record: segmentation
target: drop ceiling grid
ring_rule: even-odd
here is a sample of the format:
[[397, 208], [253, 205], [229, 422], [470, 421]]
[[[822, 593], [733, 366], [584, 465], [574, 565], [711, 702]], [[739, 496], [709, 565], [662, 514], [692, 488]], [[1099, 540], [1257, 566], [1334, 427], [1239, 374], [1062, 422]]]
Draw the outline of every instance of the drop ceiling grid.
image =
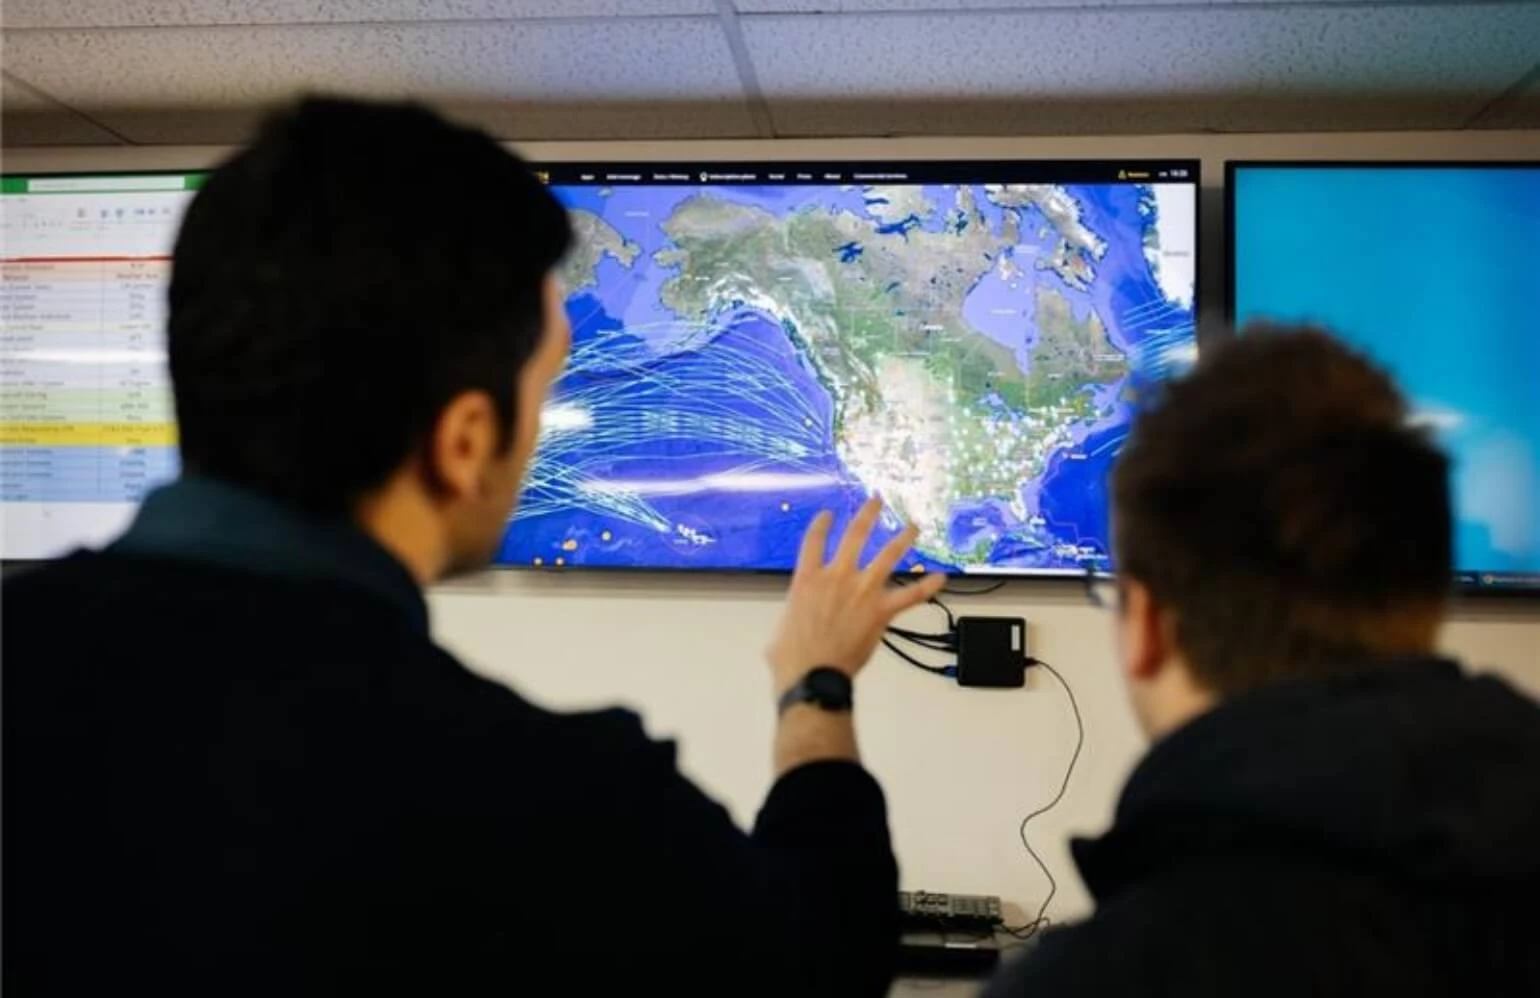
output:
[[[745, 40], [778, 134], [835, 135], [850, 112], [844, 105], [878, 93], [890, 98], [871, 107], [867, 125], [872, 133], [919, 134], [964, 114], [956, 132], [1226, 130], [1365, 127], [1457, 128], [1540, 60], [1540, 4], [1485, 5], [1474, 17], [1469, 5], [1278, 8], [1242, 4], [1204, 11], [1151, 9], [891, 16], [763, 16], [742, 18]], [[1394, 106], [1398, 94], [1419, 95], [1415, 105]], [[1075, 113], [1055, 113], [1066, 105], [1079, 105]], [[998, 104], [971, 111], [967, 104]]]
[[711, 16], [716, 13], [715, 0], [7, 0], [4, 11], [5, 26], [15, 29], [148, 27], [323, 23], [421, 23], [461, 21], [680, 16]]
[[71, 106], [151, 105], [220, 106], [274, 100], [306, 87], [334, 87], [374, 96], [420, 96], [456, 99], [563, 100], [742, 98], [728, 48], [715, 18], [460, 24], [331, 25], [122, 29], [113, 31], [34, 31], [7, 40], [7, 71]]
[[[1479, 115], [1482, 126], [1534, 124], [1536, 101], [1521, 95], [1481, 113], [1540, 60], [1540, 3], [1424, 4], [1228, 2], [1113, 0], [1070, 11], [1052, 0], [992, 0], [987, 11], [961, 10], [987, 0], [736, 0], [737, 22], [776, 135], [907, 134], [1067, 134], [1356, 128], [1456, 128]], [[759, 135], [714, 0], [337, 0], [314, 2], [7, 0], [6, 72], [138, 142], [222, 142], [236, 140], [254, 118], [253, 108], [310, 87], [431, 100], [506, 137], [551, 139], [746, 136]], [[135, 22], [203, 21], [201, 27], [36, 28], [14, 31], [15, 24]], [[228, 26], [259, 6], [271, 20], [326, 16], [330, 23]], [[755, 13], [772, 8], [803, 10], [809, 4], [838, 14]], [[945, 14], [904, 12], [906, 6], [951, 7]]]
[[1026, 14], [974, 13], [875, 18], [850, 15], [833, 17], [769, 16], [742, 19], [746, 39], [768, 97], [825, 97], [877, 92], [890, 96], [1131, 95], [1148, 92], [1207, 94], [1335, 87], [1360, 92], [1418, 83], [1467, 84], [1496, 93], [1522, 75], [1540, 56], [1540, 4], [1494, 8], [1476, 21], [1460, 6], [1289, 9], [1232, 7], [1199, 15], [1191, 11], [1092, 11]]

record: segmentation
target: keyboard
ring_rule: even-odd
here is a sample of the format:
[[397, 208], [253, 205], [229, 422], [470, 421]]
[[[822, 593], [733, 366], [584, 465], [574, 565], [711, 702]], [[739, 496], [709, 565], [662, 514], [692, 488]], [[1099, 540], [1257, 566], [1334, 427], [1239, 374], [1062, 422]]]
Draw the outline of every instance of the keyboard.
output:
[[988, 931], [1003, 924], [1000, 898], [996, 896], [951, 894], [920, 891], [900, 891], [898, 897], [901, 922], [906, 929], [952, 930], [959, 931]]

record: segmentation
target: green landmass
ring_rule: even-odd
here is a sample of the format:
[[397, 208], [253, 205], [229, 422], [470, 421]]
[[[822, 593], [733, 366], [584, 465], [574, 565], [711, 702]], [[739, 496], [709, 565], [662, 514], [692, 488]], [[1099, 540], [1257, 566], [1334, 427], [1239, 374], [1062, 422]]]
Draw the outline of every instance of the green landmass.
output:
[[575, 236], [574, 245], [560, 268], [560, 277], [568, 294], [574, 294], [596, 284], [596, 269], [606, 255], [613, 257], [624, 267], [631, 267], [640, 251], [638, 245], [626, 239], [608, 223], [591, 212], [579, 209], [569, 213]]
[[1033, 387], [1026, 404], [1034, 408], [1061, 406], [1075, 407], [1087, 416], [1091, 414], [1091, 403], [1081, 387], [1112, 382], [1128, 372], [1127, 358], [1111, 344], [1099, 316], [1093, 311], [1083, 320], [1075, 319], [1070, 301], [1061, 293], [1050, 287], [1039, 287], [1036, 296], [1035, 322], [1040, 338], [1033, 355], [1034, 372], [1041, 372], [1041, 377], [1031, 379]]

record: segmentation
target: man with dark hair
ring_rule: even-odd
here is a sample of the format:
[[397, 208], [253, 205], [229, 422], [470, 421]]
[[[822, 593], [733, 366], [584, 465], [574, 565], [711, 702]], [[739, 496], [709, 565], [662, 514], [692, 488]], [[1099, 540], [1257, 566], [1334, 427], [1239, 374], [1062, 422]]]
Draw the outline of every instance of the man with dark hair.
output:
[[486, 562], [504, 529], [538, 434], [540, 410], [570, 344], [554, 270], [573, 238], [563, 209], [521, 163], [480, 132], [454, 126], [418, 107], [312, 99], [271, 120], [254, 143], [217, 168], [189, 207], [175, 248], [168, 332], [184, 477], [149, 497], [129, 531], [103, 552], [81, 552], [4, 586], [5, 987], [8, 994], [603, 994], [882, 995], [896, 951], [896, 874], [879, 787], [858, 763], [848, 688], [895, 614], [930, 597], [943, 579], [894, 590], [887, 583], [913, 532], [858, 564], [880, 507], [869, 503], [827, 561], [829, 517], [811, 528], [768, 659], [780, 713], [773, 750], [777, 780], [750, 836], [676, 771], [672, 746], [649, 741], [631, 713], [551, 714], [472, 674], [430, 640], [422, 586]]
[[1540, 994], [1540, 953], [1533, 896], [1540, 879], [1540, 709], [1494, 678], [1470, 678], [1434, 652], [1452, 573], [1448, 461], [1409, 418], [1406, 404], [1388, 376], [1320, 331], [1254, 327], [1214, 350], [1139, 417], [1114, 473], [1114, 526], [1118, 573], [1115, 601], [1120, 656], [1137, 716], [1155, 743], [1124, 789], [1112, 829], [1099, 840], [1075, 842], [1074, 856], [1098, 909], [1087, 922], [1050, 933], [994, 981], [991, 998], [1123, 995], [1282, 996]]

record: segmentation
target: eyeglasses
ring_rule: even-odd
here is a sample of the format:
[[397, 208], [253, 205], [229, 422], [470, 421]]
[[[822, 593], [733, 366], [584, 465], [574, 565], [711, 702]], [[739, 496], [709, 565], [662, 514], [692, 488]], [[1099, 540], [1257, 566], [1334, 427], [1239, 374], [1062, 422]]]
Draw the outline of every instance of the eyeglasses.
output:
[[1114, 610], [1119, 607], [1121, 600], [1120, 590], [1116, 579], [1110, 576], [1098, 574], [1094, 569], [1088, 568], [1083, 577], [1086, 595], [1091, 605], [1101, 609]]

